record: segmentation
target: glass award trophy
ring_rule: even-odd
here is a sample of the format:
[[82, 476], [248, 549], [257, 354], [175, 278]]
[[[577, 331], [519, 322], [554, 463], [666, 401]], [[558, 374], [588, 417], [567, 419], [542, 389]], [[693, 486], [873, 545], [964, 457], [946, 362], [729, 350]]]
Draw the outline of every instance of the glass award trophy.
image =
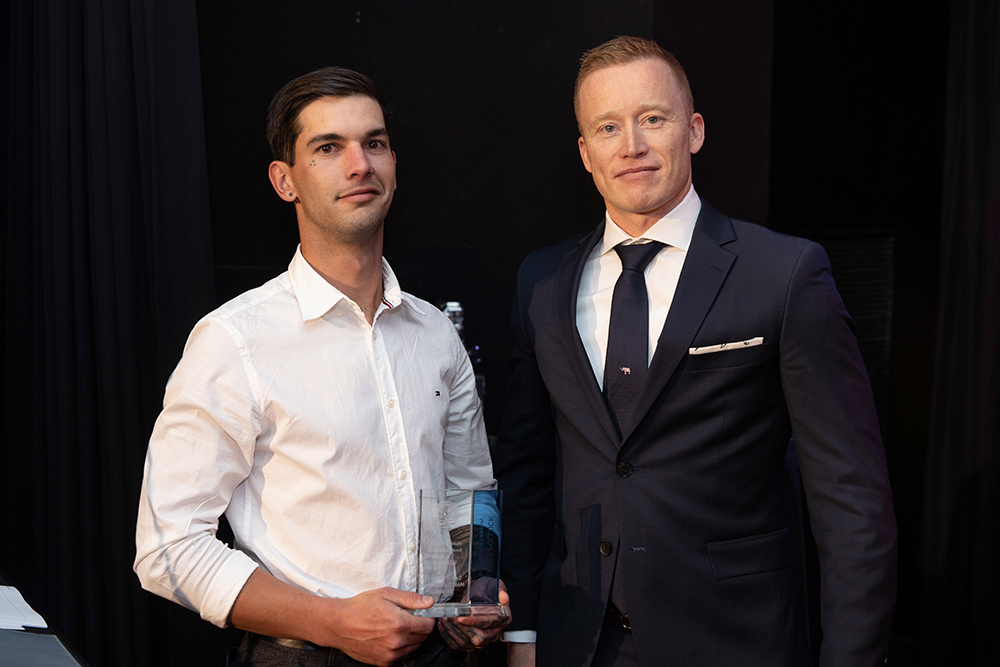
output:
[[502, 492], [495, 490], [419, 490], [419, 507], [417, 592], [434, 598], [436, 602], [431, 608], [412, 610], [414, 615], [428, 617], [452, 617], [478, 615], [504, 615], [508, 612], [499, 603], [499, 560], [500, 556]]

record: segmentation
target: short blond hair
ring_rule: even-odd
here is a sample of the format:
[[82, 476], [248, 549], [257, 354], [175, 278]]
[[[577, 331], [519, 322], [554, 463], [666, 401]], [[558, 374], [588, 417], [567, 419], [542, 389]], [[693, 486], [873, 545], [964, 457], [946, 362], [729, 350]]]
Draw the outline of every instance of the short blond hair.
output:
[[587, 76], [595, 71], [612, 66], [623, 65], [646, 58], [657, 58], [667, 63], [674, 75], [684, 97], [689, 116], [694, 113], [694, 104], [689, 82], [684, 70], [674, 55], [664, 49], [654, 41], [638, 37], [628, 36], [619, 36], [583, 53], [581, 59], [574, 90], [574, 108], [578, 126], [580, 122], [579, 93], [583, 81]]

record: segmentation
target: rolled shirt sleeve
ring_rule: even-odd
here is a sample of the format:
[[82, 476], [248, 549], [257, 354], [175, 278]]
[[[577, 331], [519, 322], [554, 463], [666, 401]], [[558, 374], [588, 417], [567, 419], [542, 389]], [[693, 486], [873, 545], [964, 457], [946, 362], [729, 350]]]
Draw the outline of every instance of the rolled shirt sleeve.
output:
[[155, 424], [147, 455], [137, 523], [135, 570], [144, 588], [199, 612], [203, 618], [223, 628], [236, 598], [257, 564], [249, 555], [229, 547], [216, 538], [220, 515], [227, 509], [237, 486], [250, 474], [259, 422], [259, 404], [248, 383], [246, 368], [233, 340], [233, 333], [217, 322], [205, 319], [191, 333], [183, 357], [166, 388], [163, 410]]

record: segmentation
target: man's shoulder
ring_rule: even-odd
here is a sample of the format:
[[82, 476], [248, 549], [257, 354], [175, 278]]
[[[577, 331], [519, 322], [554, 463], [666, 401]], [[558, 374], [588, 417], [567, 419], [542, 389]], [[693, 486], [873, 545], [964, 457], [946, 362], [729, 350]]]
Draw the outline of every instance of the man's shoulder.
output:
[[[791, 234], [779, 232], [759, 224], [724, 215], [709, 207], [709, 216], [699, 219], [699, 226], [704, 239], [710, 242], [719, 242], [722, 246], [748, 260], [758, 257], [764, 262], [783, 264], [789, 262], [796, 263], [803, 254], [809, 255], [826, 256], [820, 244], [806, 238]], [[696, 237], [700, 233], [696, 229]]]
[[555, 271], [561, 264], [566, 255], [577, 249], [582, 245], [586, 246], [593, 240], [595, 233], [600, 239], [600, 230], [590, 229], [556, 244], [538, 249], [527, 256], [522, 263], [520, 272], [523, 278], [531, 276], [536, 278]]
[[464, 345], [454, 323], [442, 310], [425, 300], [403, 291], [398, 313], [385, 313], [386, 320], [393, 329], [407, 341], [419, 340], [419, 350], [428, 357], [438, 359], [444, 367], [454, 367], [455, 360], [468, 357]]
[[221, 305], [201, 318], [192, 329], [185, 344], [184, 358], [196, 360], [189, 363], [224, 365], [237, 363], [231, 355], [238, 349], [243, 349], [288, 334], [289, 328], [284, 322], [293, 323], [302, 319], [297, 316], [297, 305], [291, 292], [286, 272], [260, 286], [247, 291]]
[[226, 323], [232, 326], [238, 326], [241, 321], [248, 319], [258, 319], [270, 312], [277, 318], [285, 306], [297, 306], [291, 287], [288, 272], [286, 271], [257, 287], [246, 291], [226, 302], [204, 316], [199, 323], [213, 322]]
[[826, 253], [820, 244], [807, 238], [774, 230], [759, 224], [732, 217], [719, 212], [703, 200], [703, 209], [699, 217], [692, 244], [703, 248], [705, 243], [710, 246], [717, 244], [722, 248], [739, 256], [740, 270], [751, 273], [756, 276], [787, 276], [799, 266], [821, 266], [830, 263]]
[[[733, 276], [740, 276], [739, 280], [750, 280], [753, 284], [760, 285], [769, 283], [783, 285], [795, 275], [828, 268], [830, 263], [827, 253], [819, 243], [804, 237], [776, 231], [758, 224], [728, 217], [727, 222], [732, 231], [731, 235], [721, 243], [721, 248], [739, 257]], [[702, 238], [712, 244], [716, 241]]]
[[734, 218], [730, 218], [737, 240], [756, 243], [775, 248], [801, 248], [808, 244], [813, 242], [805, 238], [791, 234], [776, 231], [760, 224]]
[[439, 308], [425, 300], [405, 291], [401, 291], [402, 297], [402, 311], [409, 313], [411, 318], [418, 326], [441, 331], [453, 331], [455, 328], [449, 317]]

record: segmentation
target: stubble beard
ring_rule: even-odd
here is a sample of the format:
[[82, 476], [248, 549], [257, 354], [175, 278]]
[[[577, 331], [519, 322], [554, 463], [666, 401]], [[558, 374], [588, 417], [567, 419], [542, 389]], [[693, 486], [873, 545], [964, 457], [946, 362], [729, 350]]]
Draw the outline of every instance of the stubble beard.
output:
[[382, 227], [387, 209], [380, 208], [376, 209], [364, 209], [359, 211], [348, 221], [332, 225], [328, 227], [332, 239], [338, 241], [341, 245], [362, 246], [368, 245], [378, 233]]
[[345, 216], [339, 216], [333, 211], [323, 211], [319, 217], [306, 211], [306, 216], [311, 222], [311, 226], [322, 237], [332, 244], [347, 247], [363, 247], [370, 244], [380, 231], [388, 209], [388, 201], [383, 205], [362, 207]]

